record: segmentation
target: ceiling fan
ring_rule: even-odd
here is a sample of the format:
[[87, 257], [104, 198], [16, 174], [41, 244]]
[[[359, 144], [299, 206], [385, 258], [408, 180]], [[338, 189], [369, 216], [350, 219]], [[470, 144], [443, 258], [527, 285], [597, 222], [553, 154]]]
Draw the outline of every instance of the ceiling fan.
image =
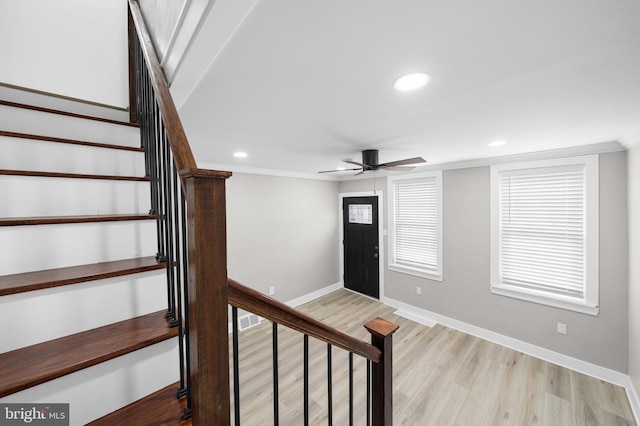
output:
[[362, 150], [362, 162], [358, 162], [348, 159], [343, 160], [343, 162], [358, 166], [358, 168], [339, 170], [333, 170], [321, 171], [318, 173], [328, 173], [348, 170], [359, 171], [356, 176], [368, 171], [373, 171], [381, 169], [393, 171], [409, 171], [415, 168], [408, 166], [413, 164], [424, 163], [427, 161], [420, 157], [411, 158], [379, 164], [378, 161], [378, 150], [374, 149]]

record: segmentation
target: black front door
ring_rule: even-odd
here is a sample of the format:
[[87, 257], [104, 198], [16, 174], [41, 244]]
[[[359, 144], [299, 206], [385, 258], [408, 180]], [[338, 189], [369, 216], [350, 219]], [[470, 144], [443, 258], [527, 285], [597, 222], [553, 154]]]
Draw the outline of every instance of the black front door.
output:
[[378, 197], [345, 197], [343, 201], [344, 269], [344, 287], [375, 298], [379, 298], [379, 257], [378, 222]]

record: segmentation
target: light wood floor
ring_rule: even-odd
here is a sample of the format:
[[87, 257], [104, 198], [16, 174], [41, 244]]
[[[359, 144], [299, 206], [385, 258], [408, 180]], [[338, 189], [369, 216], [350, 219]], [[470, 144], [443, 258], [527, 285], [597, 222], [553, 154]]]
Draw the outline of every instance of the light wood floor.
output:
[[[635, 425], [625, 389], [440, 325], [430, 328], [395, 315], [393, 308], [346, 290], [339, 290], [300, 307], [305, 312], [368, 342], [370, 337], [362, 325], [377, 315], [400, 325], [394, 336], [394, 425], [458, 425], [462, 426], [499, 425], [555, 425], [562, 426], [603, 425]], [[240, 333], [241, 421], [243, 425], [273, 425], [272, 346], [271, 323], [264, 320], [261, 324]], [[279, 364], [279, 412], [281, 425], [301, 425], [303, 393], [303, 344], [302, 335], [278, 326]], [[327, 345], [310, 339], [310, 416], [312, 425], [327, 425]], [[345, 352], [334, 348], [332, 354], [333, 425], [348, 425], [348, 358]], [[354, 356], [355, 425], [365, 425], [366, 363]]]

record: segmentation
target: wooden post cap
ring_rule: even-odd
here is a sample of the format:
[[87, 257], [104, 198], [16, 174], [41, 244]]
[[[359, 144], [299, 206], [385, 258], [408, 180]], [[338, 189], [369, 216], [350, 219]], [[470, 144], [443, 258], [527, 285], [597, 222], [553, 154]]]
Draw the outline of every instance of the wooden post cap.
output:
[[399, 327], [399, 325], [390, 322], [386, 320], [379, 317], [376, 317], [365, 324], [364, 326], [370, 333], [378, 336], [383, 338], [394, 333]]

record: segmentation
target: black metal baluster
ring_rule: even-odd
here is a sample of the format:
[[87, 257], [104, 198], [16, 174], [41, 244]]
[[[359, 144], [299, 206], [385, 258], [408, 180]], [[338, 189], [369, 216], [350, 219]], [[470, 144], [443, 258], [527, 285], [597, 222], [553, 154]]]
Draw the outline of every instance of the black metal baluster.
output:
[[181, 223], [182, 231], [182, 257], [184, 266], [183, 270], [184, 308], [184, 318], [185, 328], [184, 339], [186, 351], [185, 352], [185, 365], [186, 387], [186, 396], [187, 400], [183, 415], [183, 419], [190, 419], [192, 414], [191, 410], [192, 402], [191, 386], [190, 363], [190, 353], [189, 318], [189, 289], [188, 256], [188, 247], [186, 221], [186, 198], [184, 195], [184, 191], [181, 186], [181, 215], [182, 219]]
[[327, 384], [328, 388], [327, 396], [328, 394], [328, 424], [331, 426], [332, 424], [332, 349], [331, 344], [327, 344], [327, 375], [328, 379]]
[[169, 293], [169, 306], [167, 316], [170, 320], [168, 324], [172, 327], [177, 326], [176, 309], [176, 285], [174, 273], [174, 247], [173, 208], [174, 196], [173, 191], [174, 187], [173, 182], [175, 176], [175, 172], [173, 168], [173, 162], [165, 129], [160, 119], [161, 131], [161, 137], [164, 148], [164, 180], [163, 184], [165, 205], [164, 206], [165, 216], [164, 220], [165, 224], [166, 264], [167, 277]]
[[145, 166], [147, 175], [150, 179], [150, 185], [151, 205], [150, 214], [155, 214], [156, 210], [155, 184], [156, 185], [154, 178], [155, 174], [154, 166], [155, 167], [154, 155], [155, 149], [153, 141], [151, 137], [150, 120], [150, 107], [151, 103], [150, 99], [149, 88], [150, 84], [146, 66], [139, 43], [137, 43], [139, 51], [138, 57], [140, 70], [139, 76], [138, 91], [139, 105], [138, 110], [142, 144], [145, 149]]
[[148, 163], [147, 149], [143, 135], [142, 128], [143, 130], [142, 121], [142, 112], [141, 110], [142, 106], [141, 85], [142, 67], [140, 59], [141, 51], [137, 37], [134, 37], [133, 44], [134, 54], [134, 58], [136, 93], [136, 102], [137, 122], [141, 129], [140, 136], [141, 147], [145, 150], [145, 176], [149, 176]]
[[349, 351], [348, 357], [349, 355], [349, 425], [352, 426], [353, 424], [353, 353]]
[[168, 145], [166, 138], [166, 134], [163, 129], [159, 110], [155, 101], [153, 106], [154, 112], [153, 128], [154, 128], [157, 151], [156, 153], [157, 163], [157, 180], [158, 190], [157, 221], [159, 233], [159, 249], [158, 260], [166, 262], [167, 290], [167, 310], [165, 317], [171, 320], [174, 318], [174, 306], [175, 294], [171, 277], [171, 269], [173, 265], [170, 260], [168, 252], [171, 238], [168, 232], [168, 218], [170, 209], [169, 200], [169, 180]]
[[[184, 218], [181, 214], [181, 207], [184, 202], [181, 187], [177, 187], [178, 178], [174, 180], [174, 191], [176, 198], [174, 205], [175, 231], [175, 239], [174, 243], [175, 251], [174, 255], [176, 267], [175, 276], [177, 297], [176, 310], [178, 333], [179, 359], [180, 379], [180, 385], [176, 397], [181, 398], [186, 395], [185, 377], [184, 344], [184, 306], [185, 302], [182, 291], [184, 284], [182, 280], [183, 275], [182, 270], [187, 265], [182, 262], [183, 257], [182, 254], [184, 234], [181, 231]], [[174, 171], [176, 169], [174, 160]]]
[[277, 323], [273, 321], [272, 326], [273, 360], [273, 393], [274, 415], [274, 424], [275, 426], [279, 425], [279, 407], [278, 384], [278, 350], [277, 327]]
[[369, 426], [371, 423], [371, 385], [371, 361], [367, 358], [366, 387], [366, 425]]
[[156, 188], [157, 202], [156, 209], [159, 238], [159, 251], [157, 256], [160, 261], [166, 261], [165, 240], [166, 236], [165, 223], [165, 213], [164, 208], [165, 204], [164, 197], [164, 190], [163, 186], [165, 170], [164, 157], [164, 153], [165, 145], [162, 140], [162, 135], [159, 129], [159, 115], [160, 115], [155, 96], [153, 96], [152, 115], [152, 135], [155, 147], [156, 174]]
[[[145, 133], [142, 131], [144, 128], [143, 120], [146, 120], [145, 114], [146, 108], [144, 98], [142, 94], [144, 90], [144, 60], [142, 57], [142, 52], [136, 39], [136, 45], [137, 49], [136, 54], [136, 76], [137, 104], [138, 124], [141, 130], [141, 136]], [[150, 167], [148, 153], [148, 141], [141, 137], [141, 146], [145, 151], [145, 176], [150, 176]]]
[[[143, 71], [145, 71], [144, 66], [144, 59], [142, 55], [142, 50], [138, 38], [134, 37], [133, 43], [134, 43], [135, 72], [136, 88], [136, 102], [137, 122], [142, 131], [143, 128], [142, 117], [144, 116], [143, 112], [144, 108], [143, 99], [141, 95], [143, 88]], [[147, 151], [148, 147], [143, 137], [141, 139], [141, 147], [145, 149], [145, 176], [149, 177], [149, 165]], [[141, 137], [143, 134], [141, 130]]]
[[[141, 103], [144, 105], [140, 110], [141, 120], [140, 124], [145, 141], [144, 141], [149, 171], [150, 185], [151, 205], [150, 214], [158, 215], [158, 197], [157, 158], [156, 153], [157, 149], [156, 142], [152, 134], [152, 119], [151, 114], [152, 106], [151, 104], [152, 100], [150, 92], [150, 84], [146, 66], [143, 60], [143, 66], [144, 72], [140, 79], [144, 82], [140, 86], [141, 95], [143, 98]], [[157, 253], [156, 257], [159, 258], [161, 253], [160, 244], [161, 239], [160, 230], [158, 219], [156, 219], [157, 249]]]
[[239, 367], [239, 348], [238, 325], [238, 308], [232, 305], [232, 326], [233, 340], [232, 344], [233, 348], [233, 368], [234, 390], [234, 413], [235, 419], [234, 426], [240, 426], [240, 390]]
[[155, 110], [155, 99], [152, 92], [151, 84], [147, 75], [145, 87], [146, 87], [147, 105], [145, 116], [145, 124], [148, 142], [150, 161], [150, 169], [152, 209], [150, 213], [156, 215], [157, 252], [156, 257], [159, 261], [163, 261], [164, 254], [162, 230], [161, 222], [162, 218], [160, 204], [160, 177], [159, 150], [159, 144], [156, 137], [155, 118], [154, 112]]
[[303, 347], [304, 369], [303, 375], [304, 397], [304, 425], [307, 426], [309, 425], [309, 336], [305, 334], [303, 340]]

